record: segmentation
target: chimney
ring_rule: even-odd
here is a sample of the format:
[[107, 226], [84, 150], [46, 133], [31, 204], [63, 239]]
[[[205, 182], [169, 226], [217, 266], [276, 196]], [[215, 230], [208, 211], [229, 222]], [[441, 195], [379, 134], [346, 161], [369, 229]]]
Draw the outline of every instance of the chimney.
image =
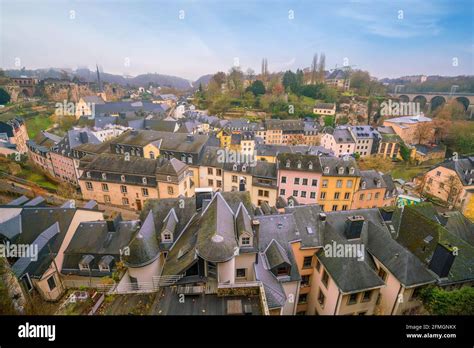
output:
[[356, 239], [360, 238], [364, 222], [364, 217], [362, 216], [357, 216], [353, 215], [355, 216], [349, 216], [346, 221], [345, 229], [344, 233], [346, 237], [349, 241], [351, 239]]
[[253, 221], [252, 219], [252, 224], [254, 232], [254, 241], [253, 245], [258, 247], [259, 243], [259, 235], [260, 221], [255, 219]]
[[327, 217], [328, 216], [324, 213], [323, 212], [319, 213], [319, 220], [323, 222], [325, 222]]
[[[195, 191], [195, 199], [196, 211], [200, 210], [205, 209], [205, 206], [212, 200], [213, 194], [212, 188], [197, 188]], [[209, 201], [204, 207], [204, 200], [209, 200]]]
[[444, 278], [448, 276], [450, 270], [455, 258], [454, 251], [449, 249], [452, 249], [450, 245], [446, 246], [438, 243], [429, 264], [429, 269], [436, 273], [440, 278]]

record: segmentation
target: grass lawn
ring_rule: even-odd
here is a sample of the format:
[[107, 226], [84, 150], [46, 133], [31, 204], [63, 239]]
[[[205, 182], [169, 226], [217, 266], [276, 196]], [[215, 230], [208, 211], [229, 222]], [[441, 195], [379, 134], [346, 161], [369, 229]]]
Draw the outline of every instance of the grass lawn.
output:
[[57, 184], [52, 182], [44, 175], [40, 172], [34, 169], [35, 168], [30, 168], [27, 166], [23, 166], [22, 170], [17, 176], [24, 179], [35, 183], [40, 186], [44, 188], [48, 188], [53, 190], [57, 190], [58, 186]]
[[42, 130], [45, 130], [49, 128], [53, 123], [49, 115], [40, 115], [26, 119], [26, 128], [27, 126], [28, 135], [30, 139], [34, 139], [38, 133]]
[[441, 160], [436, 159], [434, 160], [428, 161], [418, 166], [411, 164], [402, 163], [396, 164], [394, 168], [391, 172], [392, 177], [395, 179], [400, 178], [406, 181], [410, 181], [419, 174], [425, 172], [433, 165], [437, 163], [441, 162]]

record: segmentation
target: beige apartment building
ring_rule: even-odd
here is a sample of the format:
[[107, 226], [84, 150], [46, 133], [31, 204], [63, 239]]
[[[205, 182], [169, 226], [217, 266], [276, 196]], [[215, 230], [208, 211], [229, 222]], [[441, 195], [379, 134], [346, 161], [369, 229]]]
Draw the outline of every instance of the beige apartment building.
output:
[[170, 161], [161, 157], [157, 159], [148, 159], [134, 156], [128, 159], [124, 156], [112, 154], [101, 154], [85, 165], [79, 183], [84, 199], [92, 199], [100, 203], [127, 207], [137, 210], [142, 210], [146, 200], [153, 198], [172, 198], [180, 196], [189, 197], [194, 194], [194, 189], [191, 185], [191, 173], [187, 165], [173, 157]]

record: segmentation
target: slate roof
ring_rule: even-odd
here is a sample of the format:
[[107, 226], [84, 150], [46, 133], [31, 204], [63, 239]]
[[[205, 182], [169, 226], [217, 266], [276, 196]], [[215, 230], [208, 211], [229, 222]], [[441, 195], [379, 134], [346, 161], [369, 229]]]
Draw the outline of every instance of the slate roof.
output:
[[264, 252], [267, 264], [271, 270], [285, 264], [291, 265], [291, 261], [289, 260], [287, 252], [277, 241], [273, 239], [268, 245]]
[[129, 255], [122, 256], [122, 259], [127, 266], [132, 267], [142, 267], [151, 263], [157, 259], [159, 255], [159, 250], [158, 239], [156, 233], [153, 214], [150, 210], [141, 227], [132, 240], [129, 245], [130, 251]]
[[[379, 188], [386, 188], [387, 186], [385, 182], [381, 173], [376, 171], [377, 170], [365, 170], [360, 172], [361, 177], [360, 182], [360, 188], [362, 191], [362, 183], [365, 183], [365, 188], [366, 190]], [[377, 187], [377, 183], [380, 183], [380, 187]]]
[[[357, 166], [356, 162], [354, 158], [350, 157], [346, 159], [343, 158], [320, 156], [321, 167], [323, 170], [323, 176], [351, 176], [355, 177], [360, 176], [360, 172]], [[339, 170], [340, 166], [344, 168], [343, 174], [339, 174]], [[329, 173], [324, 173], [325, 167], [329, 167]], [[354, 167], [354, 173], [350, 175], [350, 169]]]
[[219, 168], [223, 168], [224, 166], [224, 162], [219, 159], [219, 151], [222, 151], [222, 149], [218, 147], [210, 146], [206, 146], [204, 150], [202, 155], [199, 160], [199, 165], [209, 167]]
[[234, 216], [233, 212], [221, 194], [217, 192], [202, 214], [201, 225], [196, 243], [196, 251], [199, 256], [208, 261], [215, 262], [225, 262], [233, 257], [238, 247], [234, 222]]
[[445, 284], [470, 281], [474, 280], [474, 247], [466, 241], [458, 236], [458, 232], [450, 232], [447, 228], [442, 225], [442, 219], [438, 216], [431, 203], [423, 203], [415, 206], [406, 206], [402, 209], [398, 208], [394, 216], [396, 223], [398, 233], [396, 240], [408, 249], [414, 254], [424, 263], [428, 266], [438, 244], [441, 244], [450, 250], [457, 246], [459, 251], [455, 257], [447, 278], [443, 279], [439, 279], [439, 283]]
[[122, 113], [142, 111], [145, 112], [163, 113], [168, 109], [165, 105], [148, 102], [108, 102], [103, 104], [99, 104], [95, 105], [95, 111], [96, 115], [106, 115]]
[[[277, 157], [279, 169], [282, 170], [292, 170], [308, 172], [309, 171], [318, 173], [322, 173], [322, 171], [319, 156], [311, 155], [306, 155], [294, 153], [280, 153]], [[310, 169], [310, 165], [312, 165], [312, 169]]]
[[264, 254], [259, 252], [258, 257], [258, 262], [254, 264], [254, 268], [256, 279], [262, 282], [267, 300], [267, 304], [269, 309], [279, 308], [283, 307], [286, 302], [286, 296], [282, 285], [270, 270], [265, 267]]

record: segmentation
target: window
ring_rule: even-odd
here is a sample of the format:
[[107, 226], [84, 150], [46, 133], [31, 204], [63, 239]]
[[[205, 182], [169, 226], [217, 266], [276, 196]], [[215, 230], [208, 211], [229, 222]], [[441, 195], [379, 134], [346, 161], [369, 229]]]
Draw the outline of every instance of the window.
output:
[[102, 189], [104, 192], [108, 192], [109, 191], [108, 186], [108, 184], [102, 183]]
[[367, 200], [371, 200], [372, 198], [372, 193], [368, 193], [367, 196]]
[[147, 181], [148, 182], [146, 177], [143, 177], [142, 179], [142, 183], [145, 185], [147, 185]]
[[360, 194], [360, 200], [362, 201], [363, 200], [365, 195], [363, 194], [364, 193]]
[[342, 208], [343, 212], [344, 211], [348, 209], [348, 205], [343, 205]]
[[288, 275], [288, 271], [287, 267], [280, 267], [278, 268], [277, 269], [277, 276], [281, 276]]
[[280, 196], [285, 196], [286, 192], [286, 190], [284, 189], [280, 189]]
[[316, 179], [312, 179], [312, 186], [317, 186], [318, 182], [318, 180]]
[[347, 191], [344, 195], [344, 199], [346, 200], [350, 199], [350, 193], [348, 192]]
[[150, 151], [149, 154], [150, 159], [154, 159], [155, 157], [155, 155], [153, 151]]
[[232, 181], [233, 183], [237, 183], [238, 181], [238, 177], [236, 175], [232, 175]]
[[213, 175], [213, 168], [208, 168], [208, 175]]
[[436, 176], [439, 176], [437, 177], [441, 176], [441, 172], [439, 171], [437, 171], [436, 174]]
[[319, 289], [318, 299], [318, 303], [320, 304], [322, 308], [324, 308], [325, 300], [325, 296], [321, 289]]
[[293, 190], [293, 196], [296, 197], [298, 196], [298, 190]]
[[298, 304], [303, 304], [307, 303], [307, 294], [300, 294], [298, 300]]
[[294, 178], [294, 183], [295, 185], [299, 185], [300, 183], [300, 178]]
[[308, 257], [304, 257], [303, 264], [303, 268], [311, 268], [312, 262], [312, 256], [306, 256]]
[[167, 232], [163, 234], [163, 240], [166, 241], [170, 241], [172, 240], [171, 235], [169, 232]]
[[325, 199], [326, 195], [326, 192], [321, 192], [320, 198], [323, 199]]
[[216, 175], [218, 176], [222, 176], [222, 170], [220, 169], [216, 169]]
[[353, 181], [352, 180], [348, 180], [346, 184], [347, 189], [348, 188], [352, 188], [353, 184]]
[[302, 198], [306, 198], [306, 193], [308, 192], [304, 191], [301, 191], [301, 196]]
[[357, 303], [358, 298], [358, 294], [357, 293], [349, 295], [347, 303], [348, 305], [352, 305]]
[[171, 195], [175, 194], [174, 193], [174, 190], [172, 186], [168, 186], [167, 191], [168, 189], [168, 194]]
[[380, 195], [380, 193], [378, 192], [376, 193], [375, 194], [375, 199], [378, 199]]
[[287, 180], [286, 176], [282, 176], [281, 179], [281, 183], [286, 183], [287, 181]]
[[316, 259], [316, 262], [315, 267], [318, 272], [319, 272], [321, 267], [321, 263], [320, 263], [319, 259]]
[[387, 274], [383, 268], [380, 268], [378, 272], [378, 276], [385, 282], [387, 277]]
[[212, 179], [208, 179], [208, 186], [213, 186], [214, 182]]
[[93, 186], [91, 182], [86, 182], [86, 189], [90, 191], [94, 190], [93, 189]]
[[121, 181], [124, 182], [125, 182], [126, 178], [125, 180], [125, 175], [121, 175]]
[[129, 201], [128, 198], [124, 197], [122, 199], [122, 204], [125, 205], [129, 205]]
[[236, 269], [236, 278], [246, 278], [246, 269], [244, 268], [238, 268], [240, 269]]
[[121, 185], [121, 192], [123, 193], [127, 193], [127, 186], [123, 185]]
[[303, 178], [302, 181], [302, 185], [308, 185], [308, 179], [307, 178]]
[[327, 274], [326, 270], [323, 270], [323, 272], [321, 280], [323, 284], [324, 284], [326, 288], [328, 287], [329, 277], [328, 272]]
[[315, 199], [316, 197], [316, 192], [310, 192], [310, 197], [311, 199]]
[[245, 246], [249, 246], [250, 244], [250, 237], [242, 237], [242, 245]]
[[56, 282], [53, 274], [52, 276], [48, 278], [47, 283], [51, 292], [52, 291], [56, 288]]
[[222, 187], [222, 181], [220, 180], [216, 180], [216, 185], [218, 188]]
[[363, 293], [362, 302], [370, 302], [372, 295], [372, 291], [370, 290], [368, 291], [366, 291]]
[[109, 195], [105, 195], [103, 196], [104, 198], [104, 202], [106, 203], [110, 203], [111, 201], [111, 199]]
[[147, 188], [142, 188], [142, 195], [146, 197], [149, 196], [149, 193]]
[[322, 182], [322, 186], [323, 188], [327, 188], [328, 186], [328, 180], [323, 180]]
[[310, 275], [303, 275], [302, 278], [301, 283], [301, 287], [308, 287], [310, 284]]
[[340, 197], [340, 192], [335, 192], [334, 197], [335, 200], [338, 200]]
[[341, 188], [342, 186], [342, 180], [337, 180], [336, 185], [337, 188]]

